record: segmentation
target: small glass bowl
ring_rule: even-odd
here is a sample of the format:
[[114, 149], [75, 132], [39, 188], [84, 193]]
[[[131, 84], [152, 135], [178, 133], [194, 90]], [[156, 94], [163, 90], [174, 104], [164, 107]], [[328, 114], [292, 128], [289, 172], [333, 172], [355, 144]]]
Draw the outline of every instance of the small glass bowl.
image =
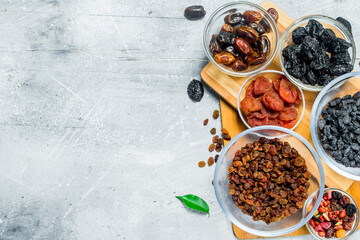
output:
[[329, 102], [333, 99], [337, 97], [342, 97], [348, 94], [352, 95], [359, 91], [360, 91], [360, 71], [345, 74], [335, 79], [328, 84], [318, 95], [314, 102], [311, 113], [310, 120], [310, 129], [312, 138], [315, 148], [319, 154], [322, 160], [331, 168], [336, 172], [347, 178], [353, 179], [359, 181], [360, 179], [360, 168], [345, 167], [345, 166], [341, 164], [336, 162], [334, 158], [324, 149], [321, 142], [320, 133], [318, 127], [318, 122], [320, 118], [322, 112], [327, 106]]
[[[279, 37], [278, 29], [276, 24], [272, 17], [268, 14], [266, 10], [260, 6], [250, 2], [242, 1], [235, 1], [226, 4], [217, 9], [209, 18], [205, 25], [203, 35], [203, 45], [207, 56], [212, 63], [220, 70], [226, 74], [236, 77], [245, 77], [251, 75], [264, 69], [270, 64], [276, 55], [278, 49]], [[229, 14], [229, 10], [233, 10], [234, 9], [243, 13], [247, 10], [252, 10], [260, 12], [270, 25], [270, 32], [265, 34], [269, 39], [271, 45], [269, 54], [265, 62], [261, 64], [254, 66], [249, 66], [249, 68], [243, 71], [236, 72], [230, 67], [224, 66], [226, 65], [216, 63], [212, 54], [209, 49], [210, 40], [213, 34], [218, 34], [224, 24], [224, 17]]]
[[228, 172], [228, 168], [232, 162], [236, 151], [248, 143], [251, 143], [263, 136], [270, 138], [278, 137], [282, 141], [286, 141], [300, 153], [305, 160], [308, 168], [312, 175], [310, 179], [310, 186], [308, 190], [308, 195], [316, 194], [322, 197], [325, 186], [325, 179], [324, 172], [321, 161], [315, 150], [307, 140], [297, 133], [286, 128], [275, 126], [260, 126], [245, 130], [232, 139], [221, 152], [219, 159], [216, 165], [214, 176], [214, 187], [217, 200], [228, 219], [238, 227], [247, 232], [259, 236], [270, 237], [281, 236], [293, 232], [306, 224], [314, 214], [321, 202], [321, 197], [316, 201], [313, 207], [306, 208], [305, 212], [300, 210], [284, 219], [277, 222], [272, 223], [268, 225], [262, 221], [253, 221], [252, 217], [243, 213], [234, 203], [230, 194], [228, 186], [229, 182], [227, 178]]
[[[242, 85], [238, 94], [237, 101], [237, 107], [238, 113], [241, 119], [248, 129], [252, 127], [248, 124], [247, 118], [242, 112], [240, 107], [240, 103], [245, 97], [246, 92], [247, 88], [251, 85], [252, 81], [261, 76], [267, 78], [272, 82], [277, 76], [281, 75], [285, 75], [284, 73], [279, 71], [273, 70], [265, 70], [260, 72], [249, 77]], [[293, 130], [298, 126], [302, 119], [304, 115], [305, 109], [305, 98], [302, 89], [295, 85], [295, 87], [297, 87], [301, 93], [302, 97], [302, 102], [300, 105], [296, 106], [295, 107], [298, 113], [297, 122], [291, 129], [292, 130]]]
[[[353, 223], [352, 228], [351, 230], [347, 232], [345, 238], [341, 239], [346, 239], [350, 237], [356, 230], [358, 226], [359, 222], [359, 211], [358, 206], [356, 202], [352, 196], [348, 193], [340, 189], [336, 188], [325, 188], [324, 193], [325, 194], [330, 191], [335, 191], [339, 192], [343, 195], [347, 196], [350, 200], [350, 203], [354, 204], [356, 208], [355, 219]], [[309, 232], [317, 239], [324, 240], [330, 238], [320, 237], [318, 234], [311, 225], [307, 221], [306, 226]], [[315, 191], [311, 196], [309, 196], [308, 200], [305, 202], [303, 210], [304, 210], [311, 204], [312, 204], [318, 195], [317, 195]], [[333, 239], [337, 239], [339, 238], [333, 237]], [[322, 194], [321, 197], [320, 199], [322, 199]]]
[[352, 36], [345, 26], [338, 21], [332, 18], [322, 15], [310, 15], [304, 17], [297, 20], [286, 29], [281, 38], [279, 45], [279, 60], [282, 70], [290, 81], [297, 85], [304, 90], [310, 91], [317, 92], [321, 91], [324, 87], [324, 86], [305, 84], [298, 79], [294, 77], [288, 73], [284, 66], [284, 59], [282, 53], [283, 49], [289, 45], [293, 45], [292, 38], [292, 32], [298, 27], [302, 27], [306, 25], [310, 19], [316, 20], [322, 24], [325, 28], [332, 29], [336, 35], [338, 37], [342, 38], [353, 45], [348, 49], [351, 59], [350, 63], [353, 67], [356, 59], [356, 48], [355, 43]]

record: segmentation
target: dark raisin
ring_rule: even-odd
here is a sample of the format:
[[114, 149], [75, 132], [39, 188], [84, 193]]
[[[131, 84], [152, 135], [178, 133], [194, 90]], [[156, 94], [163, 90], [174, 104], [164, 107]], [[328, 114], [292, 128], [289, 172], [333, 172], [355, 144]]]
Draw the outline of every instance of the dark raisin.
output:
[[349, 21], [343, 18], [344, 17], [339, 17], [337, 18], [336, 19], [336, 20], [343, 24], [349, 31], [352, 36], [352, 27]]
[[350, 203], [346, 208], [346, 213], [348, 217], [349, 215], [349, 217], [354, 215], [356, 212], [356, 208], [354, 204]]
[[211, 134], [214, 135], [216, 134], [216, 128], [212, 128], [210, 131]]
[[332, 191], [331, 196], [332, 194], [332, 198], [333, 200], [337, 200], [341, 199], [342, 195], [342, 194], [336, 191]]
[[193, 5], [195, 6], [190, 6], [185, 9], [184, 14], [185, 17], [190, 20], [198, 20], [204, 17], [206, 13], [203, 6], [199, 5]]
[[292, 33], [292, 41], [296, 44], [301, 44], [305, 37], [309, 35], [308, 34], [304, 27], [299, 27], [295, 29]]
[[315, 38], [319, 38], [319, 37], [322, 33], [324, 29], [324, 28], [321, 23], [313, 19], [310, 19], [305, 27], [306, 32], [312, 37]]
[[205, 127], [208, 123], [209, 119], [208, 118], [204, 120], [203, 124]]
[[229, 141], [230, 139], [231, 141], [231, 136], [226, 134], [223, 134], [223, 137], [224, 139]]
[[350, 46], [351, 48], [351, 44], [345, 41], [344, 39], [340, 38], [336, 38], [331, 41], [329, 46], [328, 49], [330, 53], [335, 54], [347, 51]]
[[204, 93], [204, 88], [201, 82], [198, 80], [193, 79], [189, 84], [187, 88], [187, 91], [189, 98], [193, 100], [193, 101], [200, 102], [203, 97]]
[[334, 65], [336, 64], [331, 64], [329, 69], [329, 73], [332, 75], [336, 76], [340, 76], [341, 75], [352, 71], [353, 67], [352, 65], [348, 64], [342, 64]]
[[219, 154], [216, 154], [215, 157], [215, 163], [216, 163], [219, 157]]

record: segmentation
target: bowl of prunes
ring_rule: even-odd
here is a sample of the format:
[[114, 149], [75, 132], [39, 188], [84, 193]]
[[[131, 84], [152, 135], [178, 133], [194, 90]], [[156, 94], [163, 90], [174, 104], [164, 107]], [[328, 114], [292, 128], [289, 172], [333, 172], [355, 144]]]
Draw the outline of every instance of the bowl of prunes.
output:
[[313, 143], [320, 156], [326, 164], [336, 172], [345, 177], [360, 181], [360, 71], [345, 74], [331, 81], [318, 95], [314, 102], [310, 118], [310, 129]]
[[310, 15], [297, 20], [287, 28], [282, 37], [279, 44], [279, 60], [282, 70], [288, 78], [292, 82], [300, 87], [304, 90], [318, 92], [338, 76], [352, 71], [354, 66], [356, 55], [356, 49], [354, 40], [349, 30], [344, 24], [339, 21], [329, 17], [321, 15]]
[[204, 27], [203, 40], [204, 49], [210, 61], [220, 70], [226, 74], [237, 77], [242, 77], [249, 76], [257, 72], [262, 70], [268, 66], [274, 58], [277, 52], [279, 39], [279, 35], [276, 23], [278, 19], [278, 13], [273, 7], [266, 10], [260, 6], [249, 2], [241, 1], [236, 1], [225, 4], [216, 10], [210, 17]]

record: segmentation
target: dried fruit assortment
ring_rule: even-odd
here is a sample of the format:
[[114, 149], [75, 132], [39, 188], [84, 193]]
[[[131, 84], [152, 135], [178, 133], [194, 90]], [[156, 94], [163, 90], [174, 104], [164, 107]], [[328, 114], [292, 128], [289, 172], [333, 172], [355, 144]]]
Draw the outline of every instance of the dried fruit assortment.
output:
[[329, 102], [328, 106], [322, 112], [322, 117], [319, 121], [318, 124], [320, 132], [321, 140], [322, 145], [335, 160], [337, 162], [347, 167], [353, 167], [360, 168], [360, 91], [353, 95], [347, 95], [341, 98], [336, 98]]
[[284, 58], [284, 65], [288, 73], [305, 84], [325, 86], [337, 76], [347, 73], [352, 71], [353, 67], [350, 63], [351, 59], [348, 50], [352, 45], [341, 38], [337, 37], [332, 29], [326, 28], [320, 23], [313, 19], [308, 21], [306, 26], [296, 28], [292, 33], [292, 37], [293, 45], [288, 46], [283, 49], [282, 54]]
[[[357, 210], [354, 204], [349, 202], [351, 201], [347, 196], [343, 195], [339, 192], [334, 190], [335, 191], [328, 191], [324, 194], [321, 202], [319, 207], [312, 218], [309, 221], [310, 226], [317, 232], [320, 237], [330, 238], [335, 237], [340, 238], [344, 238], [347, 232], [351, 230], [355, 219], [355, 215]], [[312, 205], [308, 206], [312, 208]]]
[[[269, 39], [265, 33], [269, 33], [271, 30], [269, 22], [257, 11], [248, 10], [242, 13], [234, 11], [230, 11], [228, 15], [225, 16], [224, 21], [225, 23], [218, 34], [213, 34], [210, 41], [209, 48], [216, 62], [230, 67], [235, 71], [245, 71], [249, 66], [261, 64], [265, 62], [270, 52], [271, 44]], [[274, 8], [268, 9], [268, 13], [277, 21], [278, 17], [278, 13]]]
[[241, 109], [247, 118], [248, 124], [252, 127], [263, 125], [276, 125], [291, 128], [296, 125], [298, 114], [297, 109], [294, 107], [302, 103], [302, 95], [299, 89], [292, 84], [284, 75], [280, 75], [271, 81], [267, 78], [260, 76], [255, 79], [246, 90], [245, 97], [240, 103]]
[[287, 217], [296, 212], [303, 207], [304, 203], [308, 196], [307, 190], [310, 186], [311, 173], [307, 169], [305, 159], [300, 155], [296, 149], [292, 148], [288, 142], [283, 142], [278, 139], [268, 139], [263, 137], [256, 141], [247, 144], [236, 152], [232, 164], [228, 167], [229, 192], [236, 206], [241, 209], [243, 213], [252, 216], [254, 221], [262, 220], [268, 224], [278, 221]]

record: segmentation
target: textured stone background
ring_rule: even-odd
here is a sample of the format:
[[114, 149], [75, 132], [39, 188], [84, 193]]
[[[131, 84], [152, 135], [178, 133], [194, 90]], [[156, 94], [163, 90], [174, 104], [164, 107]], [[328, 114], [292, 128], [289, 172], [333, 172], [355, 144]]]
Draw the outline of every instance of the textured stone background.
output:
[[[208, 88], [201, 103], [192, 103], [186, 95], [186, 87], [191, 79], [200, 77], [200, 72], [207, 62], [202, 46], [202, 29], [211, 12], [227, 1], [175, 1], [155, 0], [151, 1], [81, 0], [64, 1], [50, 0], [32, 1], [0, 0], [0, 239], [217, 239], [234, 239], [231, 226], [216, 201], [211, 183], [214, 167], [201, 169], [197, 168], [197, 162], [208, 158], [209, 128], [202, 127], [202, 121], [219, 107], [218, 96]], [[360, 5], [357, 0], [299, 1], [273, 0], [277, 5], [295, 19], [305, 15], [319, 13], [334, 17], [345, 16], [352, 22], [356, 43], [360, 46], [360, 27], [358, 16]], [[211, 217], [188, 210], [173, 196], [194, 193], [208, 201], [211, 211]], [[203, 4], [209, 14], [201, 21], [189, 21], [183, 18], [183, 9], [192, 4]], [[220, 128], [220, 121], [211, 120], [209, 125]]]

